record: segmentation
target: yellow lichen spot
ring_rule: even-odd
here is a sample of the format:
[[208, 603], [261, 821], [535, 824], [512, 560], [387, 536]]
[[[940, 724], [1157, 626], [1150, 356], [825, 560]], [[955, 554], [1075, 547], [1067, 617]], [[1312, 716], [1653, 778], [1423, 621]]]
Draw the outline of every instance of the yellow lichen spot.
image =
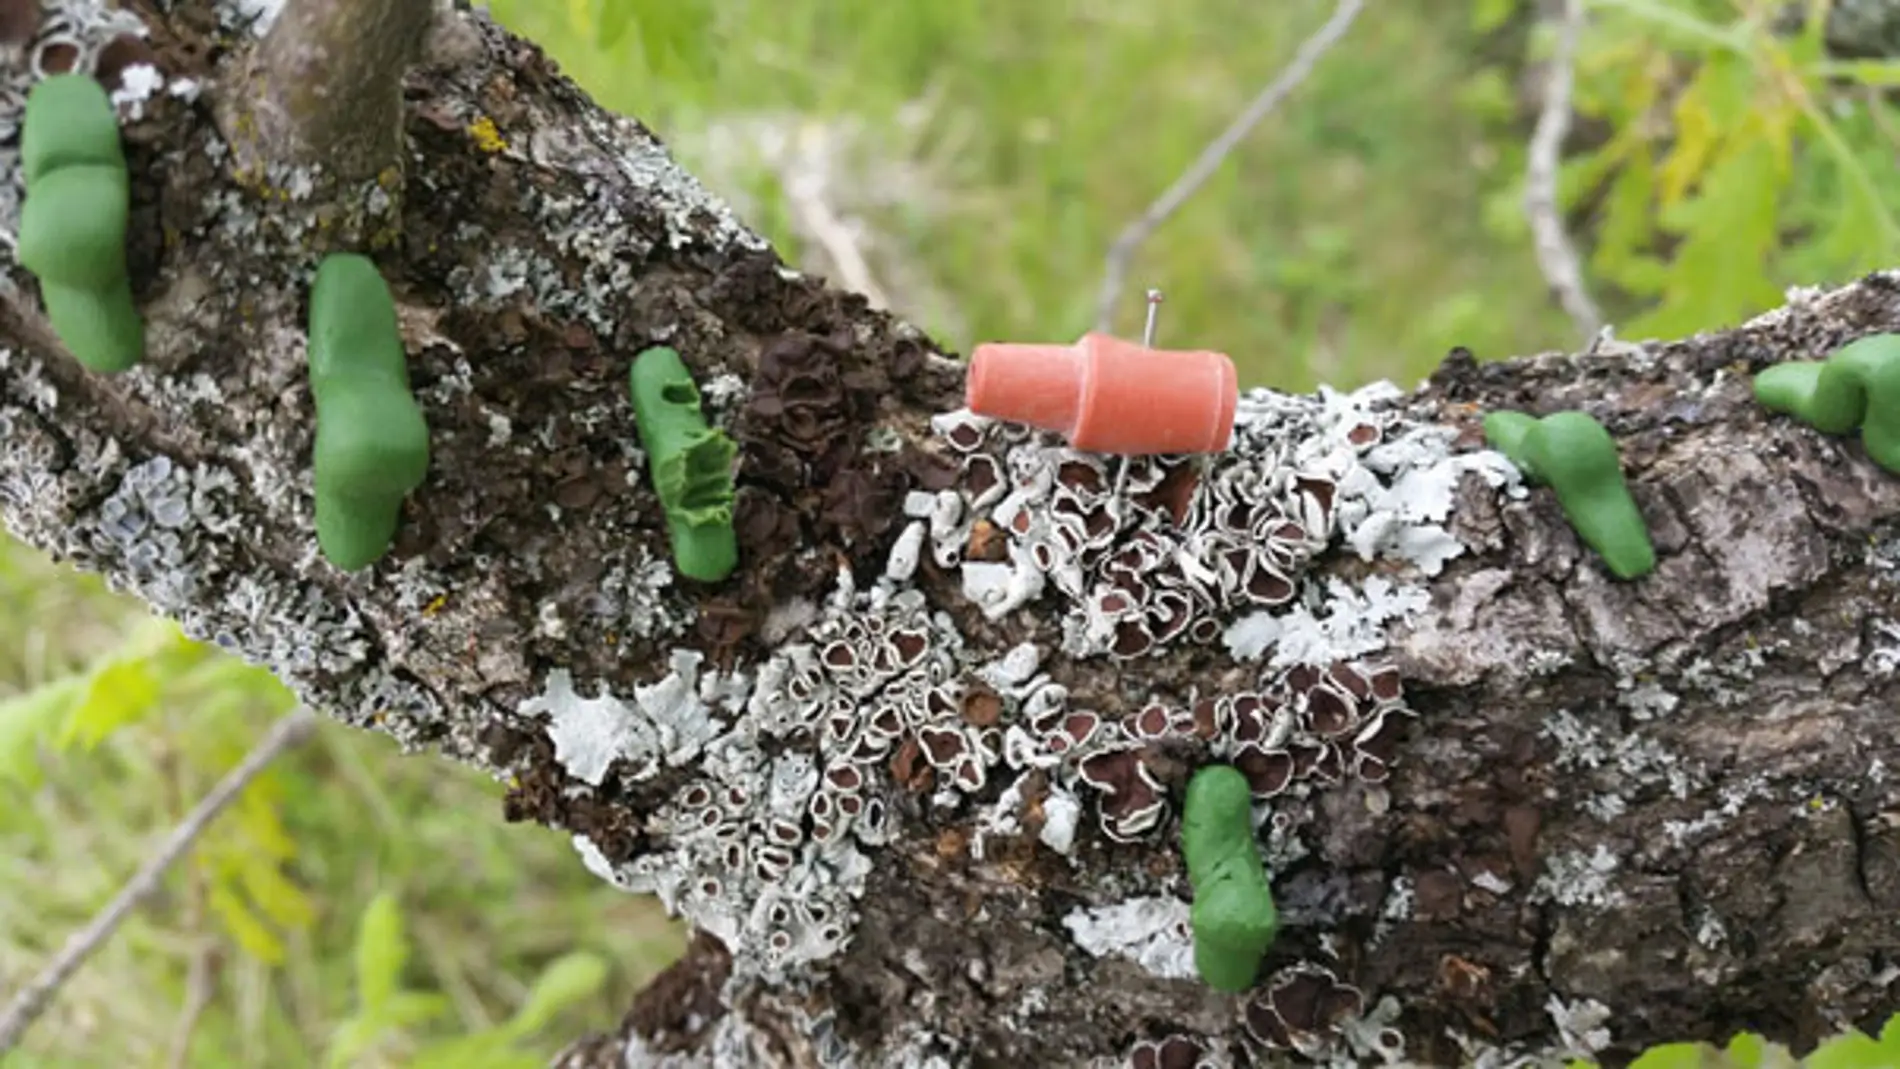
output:
[[392, 190], [401, 184], [401, 170], [395, 166], [385, 167], [378, 175], [377, 180], [378, 185], [385, 190]]
[[424, 608], [422, 613], [426, 617], [432, 617], [440, 612], [448, 600], [448, 594], [440, 594], [433, 598]]
[[466, 128], [467, 132], [475, 142], [478, 148], [487, 153], [497, 153], [507, 149], [508, 145], [491, 118], [483, 116], [472, 123]]

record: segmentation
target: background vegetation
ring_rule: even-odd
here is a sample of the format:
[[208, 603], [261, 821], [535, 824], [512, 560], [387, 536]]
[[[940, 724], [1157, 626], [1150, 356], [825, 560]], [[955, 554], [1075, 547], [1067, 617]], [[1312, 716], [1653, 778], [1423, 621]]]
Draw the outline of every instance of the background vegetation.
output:
[[[1088, 327], [1106, 246], [1275, 72], [1332, 7], [1326, 0], [946, 0], [494, 0], [496, 15], [543, 44], [605, 104], [643, 118], [801, 265], [840, 278], [861, 253], [866, 280], [956, 349], [989, 338], [1069, 339]], [[653, 908], [586, 875], [561, 835], [499, 822], [500, 786], [332, 725], [276, 765], [112, 944], [78, 975], [9, 1066], [538, 1065], [564, 1035], [611, 1026], [632, 992], [679, 951], [679, 934]], [[1520, 0], [1377, 4], [1311, 78], [1139, 254], [1119, 326], [1135, 329], [1142, 285], [1166, 288], [1162, 343], [1232, 352], [1249, 380], [1289, 388], [1419, 378], [1454, 344], [1493, 357], [1576, 345], [1578, 333], [1547, 297], [1520, 209], [1526, 135], [1536, 112], [1546, 38]], [[1900, 77], [1890, 61], [1831, 58], [1792, 4], [1723, 0], [1594, 0], [1577, 70], [1580, 119], [1561, 184], [1597, 296], [1628, 338], [1720, 327], [1777, 302], [1785, 284], [1836, 281], [1896, 260], [1900, 186], [1890, 180], [1900, 121], [1886, 92]], [[0, 542], [0, 992], [24, 980], [110, 896], [177, 819], [288, 706], [288, 696], [263, 674], [190, 643], [95, 583]], [[481, 1055], [453, 1040], [482, 1032]]]

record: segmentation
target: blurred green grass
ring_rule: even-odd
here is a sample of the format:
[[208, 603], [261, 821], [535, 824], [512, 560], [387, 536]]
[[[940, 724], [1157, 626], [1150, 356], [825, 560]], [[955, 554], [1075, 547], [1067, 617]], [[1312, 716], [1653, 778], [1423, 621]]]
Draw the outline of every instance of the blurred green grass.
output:
[[[187, 1066], [314, 1066], [332, 1030], [354, 1007], [351, 948], [361, 911], [380, 890], [394, 892], [408, 917], [414, 986], [447, 995], [454, 1014], [432, 1034], [452, 1035], [493, 1025], [518, 1003], [539, 968], [576, 946], [596, 951], [615, 964], [613, 981], [603, 993], [567, 1014], [545, 1043], [613, 1024], [635, 992], [682, 949], [680, 935], [651, 902], [615, 891], [581, 868], [564, 834], [499, 821], [501, 786], [467, 769], [398, 753], [392, 741], [325, 722], [311, 742], [280, 759], [248, 799], [271, 810], [295, 852], [284, 872], [311, 910], [309, 925], [272, 923], [269, 901], [253, 911], [281, 943], [282, 961], [268, 965], [231, 938], [206, 899], [212, 876], [201, 862], [181, 864], [168, 876], [164, 891], [71, 980], [7, 1067], [166, 1066], [185, 1017], [194, 960], [216, 961], [209, 1004], [194, 1024]], [[162, 700], [155, 716], [110, 735], [95, 751], [43, 749], [38, 786], [0, 781], [0, 998], [11, 994], [107, 901], [180, 818], [288, 705], [288, 697], [269, 685], [233, 699], [202, 704]], [[15, 542], [0, 542], [0, 699], [79, 669], [149, 621], [139, 607], [106, 593], [98, 580], [55, 567]], [[252, 848], [245, 834], [258, 823], [240, 806], [217, 823], [197, 855]], [[400, 1065], [402, 1049], [394, 1047], [363, 1066]]]
[[[899, 306], [957, 350], [990, 339], [1067, 340], [1088, 328], [1107, 246], [1277, 72], [1334, 7], [1330, 0], [1051, 0], [962, 0], [950, 3], [607, 0], [634, 10], [634, 29], [613, 48], [599, 48], [587, 0], [494, 0], [492, 10], [532, 36], [603, 103], [647, 121], [692, 171], [716, 170], [703, 143], [707, 127], [756, 114], [860, 120], [885, 153], [910, 156], [930, 182], [869, 221], [956, 309], [954, 319]], [[1162, 344], [1231, 352], [1247, 381], [1297, 389], [1391, 377], [1409, 386], [1456, 344], [1490, 357], [1538, 351], [1575, 340], [1548, 300], [1514, 202], [1523, 156], [1508, 88], [1481, 61], [1469, 3], [1376, 4], [1296, 92], [1248, 137], [1215, 177], [1137, 256], [1117, 329], [1138, 331], [1146, 285], [1166, 291]], [[796, 263], [807, 253], [783, 211], [767, 209], [751, 219]], [[641, 20], [664, 6], [697, 12], [671, 15], [643, 39]], [[929, 101], [923, 121], [899, 121], [915, 101]]]
[[[496, 13], [545, 45], [590, 92], [655, 127], [688, 165], [752, 205], [752, 220], [796, 262], [823, 262], [781, 195], [785, 173], [740, 151], [748, 138], [851, 129], [828, 193], [871, 228], [874, 265], [897, 305], [958, 350], [987, 338], [1069, 339], [1088, 327], [1107, 244], [1226, 124], [1330, 10], [1330, 2], [1235, 0], [930, 3], [641, 0], [631, 37], [601, 48], [594, 0], [507, 0]], [[1166, 289], [1162, 344], [1232, 352], [1249, 380], [1291, 388], [1420, 377], [1455, 343], [1493, 357], [1567, 341], [1508, 204], [1522, 160], [1501, 75], [1478, 68], [1463, 4], [1377, 5], [1301, 88], [1137, 256], [1118, 328], [1137, 330], [1144, 286]], [[416, 945], [408, 982], [449, 996], [455, 1015], [437, 1033], [479, 1029], [507, 1014], [539, 967], [574, 946], [598, 950], [616, 965], [612, 986], [563, 1018], [547, 1039], [613, 1025], [635, 989], [679, 951], [679, 933], [646, 901], [615, 892], [584, 871], [562, 835], [499, 822], [499, 786], [433, 759], [401, 757], [386, 740], [326, 724], [316, 741], [280, 761], [263, 791], [296, 851], [283, 872], [311, 909], [308, 926], [279, 926], [284, 960], [268, 966], [236, 942], [207, 903], [205, 867], [188, 864], [69, 985], [9, 1067], [167, 1066], [178, 1035], [191, 1032], [188, 1066], [311, 1066], [352, 1004], [350, 953], [358, 918], [379, 890], [398, 894]], [[0, 991], [24, 981], [117, 889], [177, 819], [263, 730], [282, 702], [257, 695], [206, 708], [175, 701], [91, 751], [46, 752], [38, 788], [0, 787]], [[143, 613], [98, 586], [9, 543], [0, 547], [0, 699], [74, 670], [120, 645]], [[194, 961], [218, 961], [202, 1014], [186, 1019]], [[367, 1066], [403, 1064], [395, 1047]]]

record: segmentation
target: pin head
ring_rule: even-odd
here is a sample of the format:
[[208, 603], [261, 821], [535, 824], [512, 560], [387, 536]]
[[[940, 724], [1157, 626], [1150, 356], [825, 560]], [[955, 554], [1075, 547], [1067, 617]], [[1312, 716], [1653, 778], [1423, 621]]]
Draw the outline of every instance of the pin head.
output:
[[1158, 314], [1158, 309], [1163, 299], [1162, 291], [1157, 288], [1151, 288], [1146, 291], [1147, 313], [1142, 342], [1143, 347], [1152, 349], [1155, 339]]

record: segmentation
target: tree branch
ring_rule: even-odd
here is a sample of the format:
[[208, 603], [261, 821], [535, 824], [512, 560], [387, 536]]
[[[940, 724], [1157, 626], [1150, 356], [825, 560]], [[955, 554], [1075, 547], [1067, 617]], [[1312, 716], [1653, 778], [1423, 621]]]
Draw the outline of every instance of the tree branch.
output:
[[226, 122], [240, 171], [250, 170], [257, 181], [267, 181], [266, 164], [304, 167], [342, 189], [357, 191], [370, 183], [397, 189], [402, 162], [403, 80], [420, 57], [437, 0], [287, 0], [240, 76], [244, 92], [225, 94]]
[[[135, 181], [130, 263], [148, 326], [148, 361], [110, 379], [83, 374], [16, 317], [0, 320], [0, 517], [24, 541], [106, 575], [199, 635], [269, 667], [322, 712], [477, 764], [510, 782], [507, 816], [567, 829], [590, 868], [627, 890], [653, 891], [700, 930], [688, 961], [645, 996], [619, 1034], [573, 1048], [564, 1065], [620, 1065], [642, 1050], [690, 1064], [1084, 1064], [1185, 1042], [1215, 1061], [1286, 1049], [1367, 1063], [1397, 1052], [1439, 1064], [1723, 1034], [1741, 1022], [1796, 1044], [1885, 1010], [1900, 843], [1881, 814], [1895, 809], [1900, 487], [1850, 440], [1823, 437], [1754, 403], [1749, 375], [1900, 324], [1900, 275], [1791, 294], [1787, 306], [1737, 329], [1672, 343], [1481, 365], [1460, 356], [1415, 393], [1247, 394], [1234, 449], [1196, 465], [1165, 459], [1115, 464], [961, 414], [962, 369], [911, 327], [787, 268], [634, 122], [603, 114], [537, 52], [473, 13], [451, 13], [465, 48], [426, 55], [408, 78], [403, 212], [377, 262], [395, 292], [434, 460], [387, 558], [357, 574], [334, 572], [313, 548], [303, 302], [326, 234], [296, 199], [263, 198], [215, 165], [226, 145], [201, 106], [164, 92], [125, 131]], [[1220, 995], [1184, 971], [1186, 896], [1171, 807], [1192, 768], [1221, 759], [1255, 777], [1283, 929], [1254, 992]], [[715, 421], [739, 442], [739, 570], [714, 587], [677, 578], [625, 395], [628, 360], [653, 343], [681, 352]], [[1551, 493], [1517, 488], [1478, 430], [1483, 412], [1586, 408], [1613, 431], [1659, 556], [1652, 576], [1614, 583], [1573, 537]], [[176, 0], [148, 26], [167, 78], [242, 92], [204, 30], [211, 0]]]

